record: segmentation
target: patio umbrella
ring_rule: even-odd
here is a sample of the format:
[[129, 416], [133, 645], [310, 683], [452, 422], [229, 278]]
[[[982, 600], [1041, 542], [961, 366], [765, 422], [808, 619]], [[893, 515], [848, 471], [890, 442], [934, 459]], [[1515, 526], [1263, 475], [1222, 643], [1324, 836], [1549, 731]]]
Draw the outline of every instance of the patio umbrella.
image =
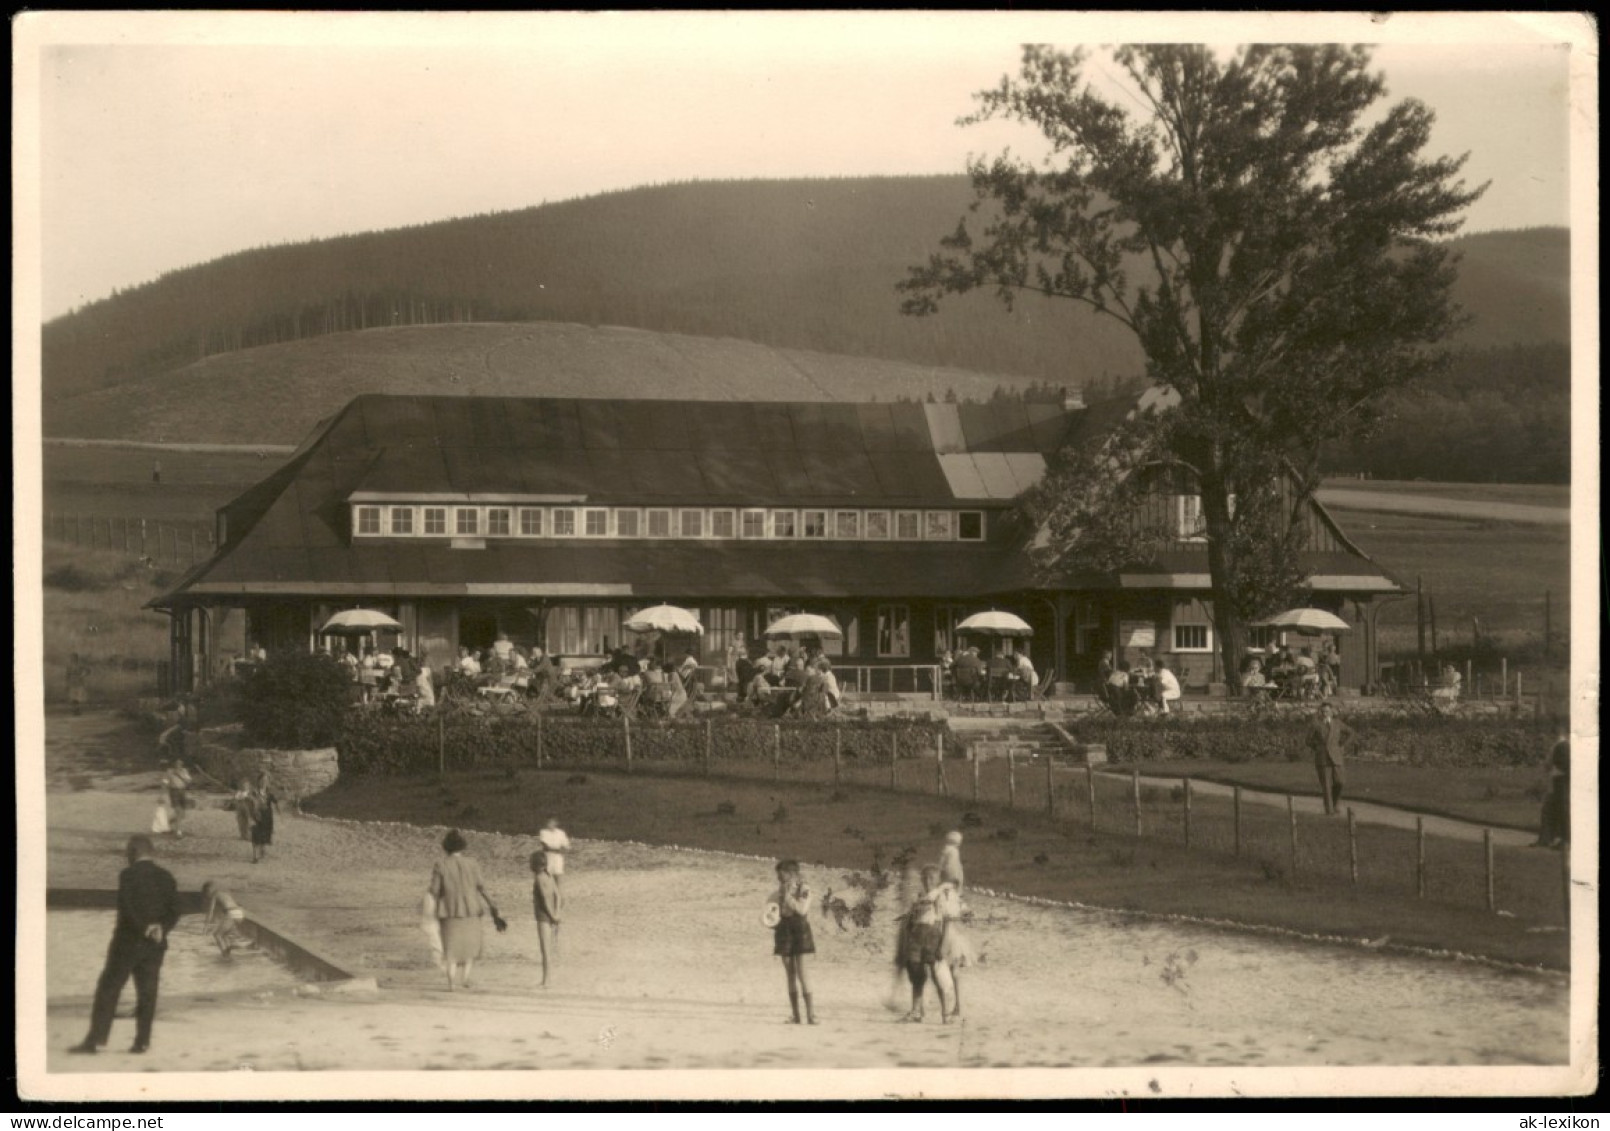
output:
[[1327, 632], [1350, 632], [1351, 626], [1335, 615], [1319, 609], [1305, 607], [1288, 610], [1256, 623], [1261, 626], [1291, 629], [1305, 635], [1316, 635]]
[[376, 610], [356, 608], [336, 612], [319, 631], [319, 635], [367, 636], [379, 631], [401, 632], [403, 627], [397, 620]]
[[980, 635], [1007, 637], [1027, 637], [1033, 635], [1033, 628], [1025, 621], [1012, 613], [992, 610], [970, 616], [956, 626], [956, 631]]
[[637, 612], [624, 622], [623, 627], [633, 632], [642, 633], [656, 632], [670, 634], [683, 634], [702, 635], [705, 630], [695, 615], [690, 610], [670, 605], [657, 605]]
[[841, 639], [843, 635], [842, 630], [829, 618], [813, 614], [793, 614], [782, 617], [767, 628], [763, 635], [768, 638], [795, 637], [815, 637], [827, 639]]

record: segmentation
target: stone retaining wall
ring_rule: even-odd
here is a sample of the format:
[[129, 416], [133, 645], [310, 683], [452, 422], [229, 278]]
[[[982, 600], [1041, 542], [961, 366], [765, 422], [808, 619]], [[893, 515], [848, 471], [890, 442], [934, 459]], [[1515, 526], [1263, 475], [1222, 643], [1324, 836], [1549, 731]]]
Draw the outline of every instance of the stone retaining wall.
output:
[[252, 777], [266, 770], [276, 793], [286, 800], [297, 801], [314, 795], [332, 786], [339, 777], [337, 749], [283, 750], [245, 746], [238, 725], [204, 730], [194, 753], [195, 762], [209, 775], [231, 788], [243, 777]]

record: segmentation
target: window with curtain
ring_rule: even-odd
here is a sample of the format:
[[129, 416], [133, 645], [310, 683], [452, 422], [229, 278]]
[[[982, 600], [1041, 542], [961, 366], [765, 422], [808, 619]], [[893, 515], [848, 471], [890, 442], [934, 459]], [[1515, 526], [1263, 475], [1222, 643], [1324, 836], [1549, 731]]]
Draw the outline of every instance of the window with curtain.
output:
[[908, 605], [878, 605], [877, 616], [878, 626], [877, 647], [879, 658], [908, 658], [910, 654], [910, 618]]

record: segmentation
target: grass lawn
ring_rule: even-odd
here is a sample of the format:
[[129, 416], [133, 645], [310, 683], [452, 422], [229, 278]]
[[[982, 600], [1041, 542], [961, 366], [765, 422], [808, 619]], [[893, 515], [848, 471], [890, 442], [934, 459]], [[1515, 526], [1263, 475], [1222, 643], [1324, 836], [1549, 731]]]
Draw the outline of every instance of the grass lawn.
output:
[[[1328, 935], [1393, 941], [1565, 969], [1569, 950], [1561, 923], [1557, 854], [1536, 852], [1504, 857], [1499, 904], [1511, 914], [1497, 917], [1480, 905], [1479, 846], [1432, 844], [1428, 898], [1417, 901], [1412, 892], [1412, 835], [1374, 837], [1365, 851], [1359, 887], [1347, 881], [1345, 833], [1338, 857], [1336, 825], [1306, 822], [1294, 873], [1286, 856], [1289, 833], [1282, 813], [1249, 815], [1244, 822], [1243, 855], [1236, 858], [1225, 838], [1227, 807], [1200, 801], [1195, 816], [1193, 848], [1184, 848], [1166, 790], [1149, 791], [1146, 805], [1147, 837], [1134, 837], [1120, 796], [1105, 785], [1095, 830], [1077, 815], [1075, 782], [1058, 788], [1063, 814], [1053, 819], [1026, 789], [1018, 809], [874, 788], [641, 773], [506, 768], [412, 777], [348, 777], [312, 804], [320, 815], [534, 835], [548, 815], [558, 814], [573, 837], [629, 840], [800, 859], [861, 871], [907, 850], [929, 857], [948, 828], [965, 827], [968, 882], [987, 888], [1120, 909], [1221, 919]], [[1401, 865], [1410, 860], [1407, 892]]]
[[[1429, 814], [1447, 816], [1491, 826], [1535, 830], [1545, 786], [1540, 772], [1532, 768], [1463, 768], [1456, 771], [1438, 768], [1352, 761], [1346, 767], [1347, 797], [1361, 801], [1371, 801]], [[1178, 779], [1184, 776], [1274, 792], [1318, 796], [1318, 783], [1309, 761], [1275, 762], [1156, 761], [1132, 764], [1142, 775]]]

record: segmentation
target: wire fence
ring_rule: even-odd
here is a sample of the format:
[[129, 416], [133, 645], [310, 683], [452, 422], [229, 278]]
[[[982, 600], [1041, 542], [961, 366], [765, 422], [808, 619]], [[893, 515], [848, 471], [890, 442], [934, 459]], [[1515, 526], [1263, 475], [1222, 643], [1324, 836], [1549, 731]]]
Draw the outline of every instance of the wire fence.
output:
[[188, 566], [204, 560], [213, 553], [213, 530], [210, 523], [152, 519], [128, 516], [91, 515], [74, 512], [47, 511], [44, 516], [44, 538], [48, 540], [86, 548], [122, 551], [156, 563], [168, 563]]
[[966, 744], [947, 731], [859, 728], [832, 723], [752, 725], [736, 745], [724, 732], [740, 724], [697, 719], [666, 725], [537, 717], [515, 748], [476, 754], [442, 729], [439, 770], [465, 770], [497, 764], [670, 776], [692, 775], [848, 790], [874, 789], [947, 798], [969, 809], [1013, 812], [1138, 844], [1164, 844], [1245, 861], [1273, 883], [1322, 885], [1475, 908], [1550, 927], [1565, 922], [1569, 884], [1562, 853], [1519, 847], [1499, 835], [1452, 837], [1425, 831], [1362, 821], [1345, 809], [1336, 817], [1306, 810], [1314, 799], [1271, 804], [1268, 793], [1207, 788], [1191, 781], [1107, 772], [1043, 746], [983, 741]]

